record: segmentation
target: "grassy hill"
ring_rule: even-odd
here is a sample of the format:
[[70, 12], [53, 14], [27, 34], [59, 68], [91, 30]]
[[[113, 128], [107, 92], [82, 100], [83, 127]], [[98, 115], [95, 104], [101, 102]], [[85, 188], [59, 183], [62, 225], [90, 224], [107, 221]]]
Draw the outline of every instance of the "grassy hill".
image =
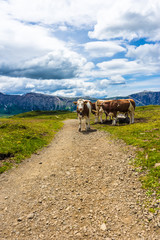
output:
[[141, 180], [142, 182], [142, 186], [146, 189], [148, 189], [148, 193], [152, 193], [154, 190], [160, 197], [160, 106], [155, 106], [151, 105], [149, 106], [137, 107], [135, 114], [135, 123], [130, 125], [126, 124], [120, 124], [117, 126], [112, 126], [109, 122], [108, 124], [94, 125], [97, 129], [106, 131], [112, 134], [111, 136], [115, 138], [123, 139], [127, 144], [132, 145], [137, 147], [137, 156], [134, 163], [137, 168], [142, 174]]

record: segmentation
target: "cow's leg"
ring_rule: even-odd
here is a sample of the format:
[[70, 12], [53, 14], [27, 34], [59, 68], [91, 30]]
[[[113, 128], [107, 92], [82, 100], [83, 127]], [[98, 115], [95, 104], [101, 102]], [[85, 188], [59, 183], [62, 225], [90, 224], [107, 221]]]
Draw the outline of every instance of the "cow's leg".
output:
[[113, 113], [112, 124], [112, 125], [116, 125], [117, 119], [117, 113]]
[[106, 112], [105, 115], [105, 121], [107, 121], [108, 114]]
[[98, 123], [99, 121], [99, 111], [96, 109], [97, 110], [95, 114], [95, 123]]
[[86, 122], [86, 132], [88, 129], [88, 125], [87, 118], [85, 118]]
[[96, 112], [95, 117], [95, 123], [98, 123], [98, 114]]
[[112, 121], [112, 125], [116, 125], [116, 121], [117, 121], [116, 117], [113, 117]]
[[129, 117], [128, 116], [128, 112], [125, 113], [125, 118]]
[[88, 131], [89, 127], [88, 123], [89, 124], [88, 120], [90, 119], [87, 117], [86, 117], [85, 121], [86, 119], [86, 131]]
[[130, 124], [133, 124], [134, 122], [134, 112], [130, 112]]
[[90, 118], [88, 117], [86, 118], [87, 126], [87, 130], [91, 129], [90, 128]]
[[86, 119], [86, 131], [90, 129], [90, 118], [88, 116]]
[[131, 111], [129, 112], [130, 118], [130, 123], [128, 124], [132, 124], [132, 112]]
[[88, 129], [90, 129], [90, 118], [88, 116]]
[[110, 113], [108, 114], [109, 120], [110, 121], [112, 116], [111, 115]]
[[130, 121], [129, 124], [133, 123], [132, 122], [132, 114], [133, 113], [129, 112], [130, 117]]
[[130, 102], [129, 110], [130, 116], [130, 123], [134, 123], [134, 107], [132, 103]]
[[102, 116], [103, 113], [101, 113], [99, 114], [100, 118], [100, 122], [103, 123]]
[[103, 113], [104, 112], [101, 106], [99, 109], [100, 122], [103, 123], [103, 121], [102, 119]]
[[81, 131], [81, 123], [82, 119], [83, 118], [79, 117], [79, 131]]
[[132, 125], [134, 122], [134, 112], [132, 112]]

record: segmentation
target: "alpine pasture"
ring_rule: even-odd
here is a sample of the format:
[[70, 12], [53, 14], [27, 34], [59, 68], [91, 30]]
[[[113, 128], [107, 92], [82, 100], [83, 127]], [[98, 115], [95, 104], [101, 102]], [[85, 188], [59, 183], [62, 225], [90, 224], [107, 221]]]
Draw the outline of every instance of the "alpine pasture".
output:
[[[10, 118], [0, 118], [0, 171], [1, 173], [21, 162], [24, 159], [30, 157], [32, 153], [36, 153], [40, 149], [50, 143], [57, 131], [61, 129], [63, 125], [63, 120], [68, 119], [74, 119], [77, 117], [76, 113], [59, 111], [34, 111], [25, 113], [9, 117]], [[110, 133], [112, 138], [117, 139], [121, 139], [128, 144], [136, 147], [136, 159], [130, 164], [135, 165], [137, 171], [141, 172], [142, 187], [145, 188], [148, 194], [156, 193], [158, 198], [160, 194], [160, 105], [155, 106], [152, 105], [148, 106], [137, 107], [135, 113], [135, 124], [118, 123], [115, 127], [111, 125], [111, 121], [104, 122], [103, 124], [94, 124], [94, 114], [91, 118], [91, 128], [106, 131]]]

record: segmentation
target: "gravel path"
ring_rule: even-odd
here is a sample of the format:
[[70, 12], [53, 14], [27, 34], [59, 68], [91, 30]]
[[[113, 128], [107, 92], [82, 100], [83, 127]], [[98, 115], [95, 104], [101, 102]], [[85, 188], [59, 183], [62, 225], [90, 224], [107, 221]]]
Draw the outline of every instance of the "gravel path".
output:
[[78, 125], [77, 120], [67, 120], [62, 130], [56, 136], [52, 143], [37, 154], [32, 155], [30, 159], [25, 160], [18, 168], [15, 168], [0, 176], [0, 203], [0, 239], [25, 240], [38, 240], [42, 239], [47, 240], [53, 239], [58, 240], [78, 240], [82, 239], [101, 240], [127, 240], [131, 239], [158, 240], [160, 235], [160, 219], [157, 213], [147, 213], [144, 207], [144, 202], [147, 201], [138, 178], [138, 174], [128, 163], [134, 156], [134, 151], [129, 147], [120, 141], [112, 141], [107, 133], [93, 130], [88, 133], [77, 131]]

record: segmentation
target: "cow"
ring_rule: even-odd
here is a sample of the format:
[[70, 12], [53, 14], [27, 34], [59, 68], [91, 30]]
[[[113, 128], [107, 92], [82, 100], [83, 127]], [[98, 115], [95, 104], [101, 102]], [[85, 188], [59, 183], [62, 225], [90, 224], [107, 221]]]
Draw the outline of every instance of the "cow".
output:
[[[111, 101], [109, 100], [98, 100], [94, 103], [92, 103], [92, 112], [95, 116], [95, 123], [98, 123], [100, 118], [100, 122], [103, 123], [102, 116], [104, 112], [102, 106], [101, 108], [101, 104], [105, 101]], [[104, 114], [106, 115], [106, 119], [104, 120], [108, 120], [107, 119], [108, 114]]]
[[102, 108], [102, 112], [101, 117], [99, 113], [99, 108], [101, 107], [97, 106], [97, 102], [93, 102], [95, 103], [92, 103], [92, 110], [91, 111], [93, 115], [94, 113], [95, 117], [95, 123], [98, 123], [99, 119], [100, 116], [101, 118], [101, 124], [102, 122], [102, 115], [104, 111], [103, 110]]
[[82, 119], [85, 118], [86, 120], [86, 130], [87, 132], [90, 128], [90, 116], [92, 108], [92, 105], [90, 101], [89, 100], [79, 99], [78, 98], [77, 102], [73, 102], [76, 106], [77, 104], [77, 113], [79, 121], [79, 131], [81, 131], [81, 127]]
[[134, 123], [134, 117], [135, 105], [135, 101], [132, 99], [120, 99], [118, 100], [111, 100], [107, 102], [107, 101], [102, 102], [102, 103], [98, 105], [101, 106], [103, 110], [106, 114], [108, 114], [112, 113], [113, 115], [112, 125], [116, 125], [117, 118], [117, 114], [120, 113], [122, 113], [126, 115], [130, 114], [130, 123]]

